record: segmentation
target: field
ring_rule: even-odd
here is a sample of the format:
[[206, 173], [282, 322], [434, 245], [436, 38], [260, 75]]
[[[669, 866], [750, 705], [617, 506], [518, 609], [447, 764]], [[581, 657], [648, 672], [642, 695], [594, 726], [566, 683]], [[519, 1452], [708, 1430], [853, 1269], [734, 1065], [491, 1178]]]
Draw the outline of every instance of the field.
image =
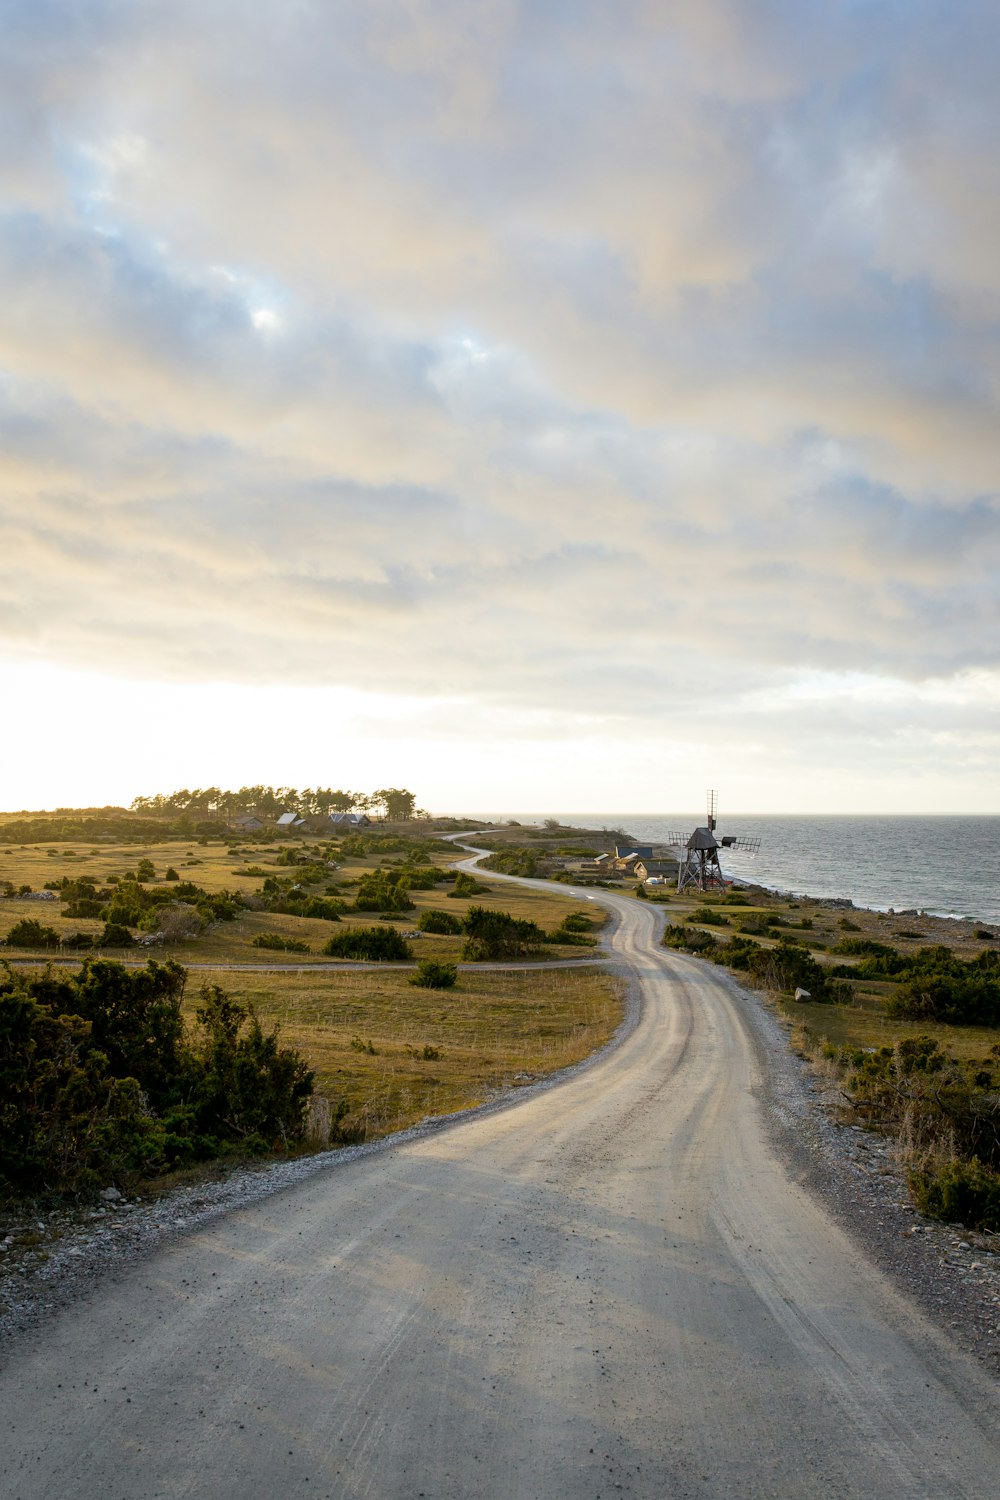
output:
[[462, 971], [455, 989], [439, 992], [410, 985], [405, 971], [298, 974], [199, 973], [191, 976], [184, 1006], [192, 1020], [201, 983], [219, 983], [229, 994], [252, 1004], [266, 1025], [279, 1023], [283, 1043], [299, 1048], [316, 1072], [316, 1093], [349, 1109], [340, 1126], [345, 1139], [367, 1140], [407, 1126], [422, 1118], [464, 1108], [581, 1060], [609, 1040], [622, 1018], [620, 983], [594, 966], [579, 969]]
[[[37, 892], [64, 877], [94, 876], [100, 886], [134, 873], [140, 860], [151, 860], [157, 876], [145, 885], [163, 888], [165, 872], [172, 867], [183, 881], [191, 881], [210, 894], [236, 890], [253, 899], [266, 877], [295, 878], [295, 867], [278, 861], [292, 853], [323, 860], [332, 853], [326, 878], [308, 887], [311, 895], [332, 895], [350, 904], [358, 878], [380, 865], [389, 871], [402, 862], [398, 853], [341, 854], [330, 841], [284, 840], [262, 845], [241, 845], [193, 840], [141, 844], [0, 846], [0, 881]], [[264, 911], [243, 910], [232, 920], [212, 923], [199, 937], [155, 946], [154, 956], [201, 964], [329, 964], [321, 951], [328, 938], [350, 926], [367, 926], [385, 919], [378, 913], [345, 913], [339, 922]], [[415, 926], [422, 910], [437, 908], [461, 916], [473, 901], [498, 908], [551, 930], [584, 904], [555, 884], [550, 892], [528, 891], [485, 879], [486, 892], [464, 900], [447, 896], [448, 885], [412, 892], [414, 910], [396, 914], [392, 923], [412, 942], [416, 958], [457, 959], [463, 938], [418, 933]], [[61, 902], [17, 896], [0, 899], [0, 939], [25, 916], [54, 929], [60, 939], [79, 932], [97, 935], [104, 926], [99, 919], [63, 915]], [[253, 938], [268, 932], [308, 944], [308, 953], [291, 955], [254, 947]], [[431, 856], [445, 870], [463, 855], [446, 843]], [[578, 957], [586, 950], [554, 946], [540, 956]], [[10, 949], [10, 957], [51, 957], [44, 950]], [[122, 950], [102, 949], [106, 956], [120, 959], [135, 956]], [[588, 902], [590, 916], [600, 921], [600, 913]]]
[[[793, 900], [755, 888], [746, 889], [735, 906], [721, 896], [671, 896], [667, 905], [671, 922], [695, 926], [724, 942], [745, 924], [777, 918], [779, 925], [770, 936], [754, 935], [762, 947], [776, 947], [783, 936], [807, 947], [818, 961], [855, 966], [858, 959], [833, 951], [844, 938], [874, 941], [894, 948], [904, 955], [941, 944], [966, 961], [997, 946], [997, 936], [977, 923], [911, 913], [883, 913], [857, 909], [826, 901]], [[884, 1002], [896, 987], [892, 981], [858, 978], [853, 999], [844, 1005], [793, 1000], [789, 994], [773, 997], [778, 1012], [794, 1035], [794, 1045], [803, 1053], [818, 1057], [827, 1042], [834, 1047], [867, 1048], [891, 1047], [906, 1036], [928, 1035], [959, 1059], [983, 1058], [997, 1041], [998, 1032], [993, 1028], [896, 1019], [885, 1014]], [[715, 921], [700, 920], [707, 911]]]
[[[330, 1102], [337, 1141], [370, 1140], [432, 1115], [456, 1111], [579, 1061], [611, 1038], [623, 1015], [620, 984], [593, 964], [539, 970], [537, 961], [593, 958], [593, 948], [550, 944], [533, 957], [534, 968], [462, 969], [455, 989], [431, 990], [409, 984], [416, 959], [458, 960], [464, 937], [421, 933], [415, 926], [422, 910], [437, 909], [461, 917], [473, 902], [491, 906], [552, 931], [571, 913], [585, 908], [596, 930], [604, 913], [559, 885], [537, 892], [483, 879], [484, 892], [457, 900], [448, 881], [410, 893], [415, 909], [394, 913], [344, 911], [339, 921], [254, 909], [239, 909], [233, 919], [210, 922], [197, 938], [145, 948], [100, 948], [100, 956], [133, 964], [172, 958], [190, 969], [184, 1008], [193, 1027], [202, 984], [215, 984], [253, 1006], [266, 1028], [278, 1024], [283, 1044], [300, 1050], [316, 1074], [315, 1093]], [[142, 860], [151, 861], [142, 889], [168, 889], [167, 871], [210, 895], [237, 891], [256, 906], [268, 878], [298, 883], [298, 871], [311, 867], [308, 894], [351, 904], [360, 879], [378, 867], [393, 872], [409, 853], [406, 838], [326, 839], [279, 838], [251, 844], [223, 838], [3, 846], [0, 825], [0, 882], [37, 893], [67, 877], [91, 876], [103, 890], [134, 877]], [[321, 953], [331, 934], [389, 921], [413, 946], [414, 963], [360, 970]], [[0, 899], [0, 936], [27, 916], [59, 934], [102, 932], [102, 918], [65, 915], [62, 900], [36, 896], [12, 895]], [[465, 855], [450, 844], [424, 838], [420, 862], [446, 870]], [[8, 960], [78, 962], [78, 952], [10, 948]], [[273, 951], [252, 945], [262, 932], [307, 943], [307, 953]]]

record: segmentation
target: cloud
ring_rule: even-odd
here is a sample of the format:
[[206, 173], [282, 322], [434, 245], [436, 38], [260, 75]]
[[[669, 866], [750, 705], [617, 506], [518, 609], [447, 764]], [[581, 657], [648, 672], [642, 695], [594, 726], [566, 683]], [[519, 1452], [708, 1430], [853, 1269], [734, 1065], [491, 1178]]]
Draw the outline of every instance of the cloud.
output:
[[1000, 38], [993, 8], [979, 3], [805, 7], [786, 1], [707, 0], [698, 6], [429, 1], [241, 6], [222, 0], [163, 7], [96, 0], [80, 5], [13, 3], [0, 99], [0, 646], [9, 656], [162, 679], [336, 685], [455, 696], [513, 713], [600, 711], [618, 725], [661, 722], [738, 698], [764, 736], [797, 711], [785, 687], [820, 672], [846, 685], [837, 701], [855, 742], [878, 717], [851, 674], [899, 684], [912, 705], [920, 684], [996, 667], [997, 612], [997, 106], [986, 58]]

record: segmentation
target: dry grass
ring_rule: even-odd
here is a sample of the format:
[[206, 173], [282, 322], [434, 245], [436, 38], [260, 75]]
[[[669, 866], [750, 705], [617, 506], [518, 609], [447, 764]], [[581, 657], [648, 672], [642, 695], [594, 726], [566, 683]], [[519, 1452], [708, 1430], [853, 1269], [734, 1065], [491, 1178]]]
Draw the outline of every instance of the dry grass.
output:
[[[3, 847], [0, 828], [0, 879], [41, 890], [47, 881], [90, 874], [104, 886], [110, 876], [135, 872], [138, 861], [146, 857], [153, 862], [161, 888], [163, 873], [172, 865], [183, 880], [191, 880], [210, 893], [229, 889], [251, 894], [260, 888], [265, 875], [247, 873], [248, 866], [278, 876], [295, 877], [295, 867], [277, 865], [275, 855], [289, 843], [231, 849], [221, 844], [202, 845], [195, 839], [147, 845], [115, 844], [92, 846], [61, 844]], [[349, 913], [338, 923], [249, 910], [234, 921], [215, 924], [197, 939], [153, 950], [156, 957], [172, 957], [181, 962], [269, 964], [327, 962], [321, 951], [328, 938], [348, 925], [369, 925], [380, 920], [378, 913]], [[515, 917], [533, 920], [546, 929], [555, 928], [568, 913], [584, 909], [598, 922], [604, 915], [595, 903], [567, 895], [563, 886], [538, 891], [484, 881], [489, 891], [466, 900], [449, 898], [446, 887], [411, 893], [415, 908], [393, 923], [402, 932], [413, 933], [422, 910], [440, 908], [460, 917], [473, 902], [503, 909]], [[61, 938], [76, 932], [99, 933], [104, 925], [97, 919], [63, 917], [59, 901], [0, 899], [0, 939], [17, 921], [29, 916], [54, 929]], [[464, 939], [425, 934], [412, 938], [416, 958], [457, 959]], [[374, 854], [349, 858], [311, 891], [322, 895], [327, 884], [350, 882], [380, 864], [379, 858]], [[312, 950], [306, 956], [277, 953], [253, 947], [253, 937], [266, 931], [306, 941]], [[561, 959], [586, 956], [586, 949], [553, 947], [548, 954]], [[465, 855], [456, 849], [454, 859], [441, 853], [436, 857], [442, 869]], [[354, 898], [350, 884], [340, 893], [346, 902]], [[315, 842], [302, 846], [307, 856], [316, 852]], [[11, 956], [31, 956], [30, 950], [11, 950]], [[105, 950], [113, 958], [123, 953]], [[391, 870], [390, 859], [381, 862]]]
[[184, 1004], [193, 1018], [201, 982], [218, 983], [230, 994], [253, 1005], [265, 1025], [280, 1024], [282, 1041], [299, 1049], [316, 1072], [316, 1093], [349, 1106], [342, 1128], [347, 1139], [373, 1139], [427, 1117], [472, 1106], [515, 1082], [519, 1074], [540, 1077], [579, 1061], [604, 1044], [614, 1034], [623, 1014], [622, 988], [616, 979], [592, 968], [549, 971], [463, 971], [455, 990], [434, 991], [412, 986], [402, 971], [326, 974], [268, 974], [200, 973], [193, 977]]

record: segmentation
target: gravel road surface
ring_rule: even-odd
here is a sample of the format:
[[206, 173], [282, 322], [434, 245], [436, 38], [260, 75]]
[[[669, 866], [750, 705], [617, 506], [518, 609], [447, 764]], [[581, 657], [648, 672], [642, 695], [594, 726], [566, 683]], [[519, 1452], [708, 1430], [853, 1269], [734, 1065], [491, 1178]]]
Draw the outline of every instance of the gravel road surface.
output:
[[766, 1058], [727, 976], [657, 946], [663, 915], [639, 903], [605, 895], [618, 920], [612, 949], [642, 1001], [623, 1044], [554, 1087], [380, 1151], [343, 1158], [293, 1185], [172, 1240], [16, 1344], [0, 1380], [0, 1491], [11, 1500], [140, 1500], [157, 1496], [244, 1500], [326, 1496], [402, 1500], [484, 1497], [567, 1500], [583, 1497], [806, 1497], [925, 1500], [1000, 1495], [997, 1384], [873, 1266], [776, 1156], [760, 1099]]

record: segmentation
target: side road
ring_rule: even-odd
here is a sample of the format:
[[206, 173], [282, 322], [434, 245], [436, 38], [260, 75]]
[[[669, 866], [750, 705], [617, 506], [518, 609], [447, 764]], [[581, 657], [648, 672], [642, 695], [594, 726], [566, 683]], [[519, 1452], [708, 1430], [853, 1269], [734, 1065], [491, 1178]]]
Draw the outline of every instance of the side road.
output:
[[616, 1494], [713, 1500], [725, 1495], [925, 1500], [993, 1495], [1000, 1458], [1000, 1405], [995, 1384], [881, 1275], [780, 1161], [765, 1125], [768, 1068], [738, 992], [718, 971], [658, 947], [661, 917], [642, 903], [606, 896], [618, 919], [610, 944], [641, 1000], [634, 1027], [595, 1063], [517, 1104], [335, 1162], [278, 1192], [176, 1238], [16, 1345], [0, 1381], [0, 1484], [18, 1500], [211, 1495], [214, 1500], [272, 1500], [272, 1496], [484, 1497], [561, 1500]]

